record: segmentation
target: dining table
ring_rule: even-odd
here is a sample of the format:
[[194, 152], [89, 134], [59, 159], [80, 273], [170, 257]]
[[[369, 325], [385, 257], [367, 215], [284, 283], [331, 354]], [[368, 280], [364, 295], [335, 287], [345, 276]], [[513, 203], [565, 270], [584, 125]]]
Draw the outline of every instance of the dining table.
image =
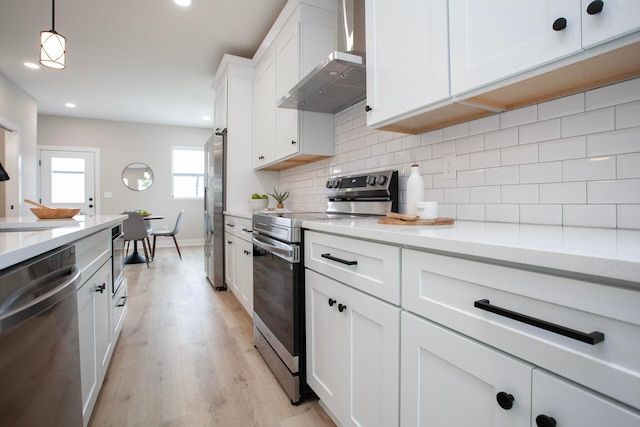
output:
[[[138, 252], [137, 244], [137, 240], [133, 240], [133, 252], [129, 255], [125, 257], [125, 264], [131, 264], [146, 263], [146, 259], [144, 255]], [[146, 221], [158, 220], [166, 218], [162, 215], [153, 215], [143, 215], [143, 219]], [[152, 261], [150, 254], [149, 255], [149, 260]], [[149, 252], [152, 248], [148, 248]]]

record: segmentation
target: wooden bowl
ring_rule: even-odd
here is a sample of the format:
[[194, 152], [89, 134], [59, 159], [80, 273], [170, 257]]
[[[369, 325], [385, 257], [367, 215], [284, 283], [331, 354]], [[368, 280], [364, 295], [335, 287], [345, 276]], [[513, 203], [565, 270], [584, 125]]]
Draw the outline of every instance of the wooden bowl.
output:
[[29, 208], [39, 219], [54, 219], [71, 218], [76, 215], [80, 212], [80, 208], [72, 208], [74, 209], [64, 208], [47, 209], [41, 208]]

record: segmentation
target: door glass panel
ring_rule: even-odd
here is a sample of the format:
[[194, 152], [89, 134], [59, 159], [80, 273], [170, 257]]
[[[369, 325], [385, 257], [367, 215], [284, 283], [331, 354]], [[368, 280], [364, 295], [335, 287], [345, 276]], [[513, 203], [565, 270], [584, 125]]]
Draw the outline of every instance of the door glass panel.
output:
[[63, 158], [55, 157], [51, 159], [51, 202], [55, 204], [60, 203], [82, 203], [86, 200], [85, 195], [85, 171], [86, 167], [84, 158]]

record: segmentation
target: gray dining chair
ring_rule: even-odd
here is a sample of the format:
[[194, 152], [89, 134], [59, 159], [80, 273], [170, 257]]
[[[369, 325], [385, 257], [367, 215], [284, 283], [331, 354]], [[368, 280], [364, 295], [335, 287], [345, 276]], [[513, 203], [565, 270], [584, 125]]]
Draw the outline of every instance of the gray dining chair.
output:
[[180, 259], [182, 259], [180, 249], [177, 241], [176, 236], [180, 229], [184, 210], [181, 210], [178, 214], [174, 228], [171, 230], [155, 230], [151, 232], [151, 236], [153, 236], [152, 257], [155, 257], [156, 242], [156, 238], [163, 236], [168, 237], [172, 237], [176, 248], [178, 252]]
[[149, 236], [145, 222], [141, 214], [134, 212], [127, 212], [128, 218], [123, 221], [123, 227], [124, 239], [127, 245], [126, 251], [128, 254], [129, 244], [133, 240], [135, 245], [138, 240], [142, 242], [147, 267], [149, 267], [149, 252], [151, 248], [148, 248], [147, 242], [149, 241]]

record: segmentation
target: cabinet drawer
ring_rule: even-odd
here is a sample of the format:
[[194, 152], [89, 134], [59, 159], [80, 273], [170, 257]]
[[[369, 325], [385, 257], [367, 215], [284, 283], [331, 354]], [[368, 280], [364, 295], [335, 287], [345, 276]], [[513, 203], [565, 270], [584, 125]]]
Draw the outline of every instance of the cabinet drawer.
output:
[[77, 262], [81, 272], [83, 283], [94, 274], [111, 255], [111, 238], [110, 229], [106, 229], [101, 231], [80, 240], [75, 243], [76, 249]]
[[[404, 308], [593, 389], [640, 409], [640, 331], [640, 292], [565, 277], [410, 250], [403, 250], [403, 279], [402, 300]], [[596, 331], [604, 333], [604, 341], [592, 345], [506, 316], [475, 307], [475, 301], [488, 300], [490, 304], [513, 312], [585, 333]]]
[[636, 427], [640, 425], [640, 412], [634, 410], [619, 404], [575, 384], [571, 383], [541, 369], [534, 369], [532, 380], [532, 416], [531, 425], [535, 426], [537, 417], [542, 416], [551, 417], [556, 421], [558, 426], [580, 426], [584, 427], [597, 426]]
[[249, 219], [238, 217], [229, 216], [225, 216], [224, 222], [225, 226], [225, 232], [241, 238], [242, 239], [247, 241], [251, 241], [252, 227], [252, 221]]
[[128, 309], [127, 307], [128, 301], [127, 278], [123, 278], [120, 286], [116, 295], [112, 298], [113, 314], [113, 320], [114, 342], [116, 341], [122, 329], [126, 316]]
[[397, 305], [400, 305], [400, 248], [382, 244], [307, 231], [305, 231], [305, 267], [311, 269], [375, 296]]

